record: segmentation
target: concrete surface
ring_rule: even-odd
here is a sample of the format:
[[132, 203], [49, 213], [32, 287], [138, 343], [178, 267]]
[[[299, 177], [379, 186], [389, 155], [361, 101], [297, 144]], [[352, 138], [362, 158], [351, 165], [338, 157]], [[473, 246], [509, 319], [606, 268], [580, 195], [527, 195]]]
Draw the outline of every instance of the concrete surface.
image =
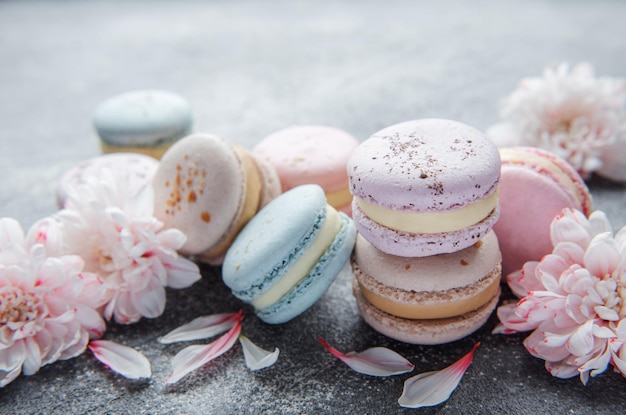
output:
[[[454, 119], [484, 129], [497, 121], [497, 102], [511, 91], [522, 76], [539, 74], [546, 64], [589, 60], [600, 75], [626, 76], [625, 30], [626, 3], [618, 0], [581, 1], [408, 1], [270, 1], [123, 1], [0, 1], [0, 216], [16, 217], [25, 227], [55, 211], [54, 190], [58, 177], [75, 163], [100, 153], [90, 120], [94, 109], [103, 99], [131, 89], [162, 88], [184, 95], [194, 108], [195, 130], [220, 134], [235, 143], [250, 147], [272, 131], [294, 124], [315, 123], [343, 128], [363, 140], [382, 127], [401, 121], [434, 116]], [[318, 335], [345, 352], [383, 344], [401, 353], [416, 365], [415, 373], [443, 368], [465, 354], [477, 340], [482, 342], [474, 361], [455, 393], [445, 404], [413, 412], [452, 414], [535, 413], [612, 414], [626, 411], [625, 379], [614, 373], [605, 373], [583, 386], [578, 379], [558, 380], [545, 371], [543, 362], [530, 356], [521, 345], [524, 336], [491, 336], [495, 318], [471, 337], [448, 345], [423, 347], [397, 343], [375, 333], [359, 318], [350, 290], [350, 275], [344, 272], [321, 301], [295, 321], [275, 327], [262, 324], [245, 307], [244, 333], [264, 348], [280, 347], [282, 353], [275, 367], [258, 372], [247, 371], [239, 346], [173, 387], [163, 387], [170, 370], [169, 362], [182, 345], [160, 345], [155, 339], [169, 330], [200, 315], [238, 310], [241, 306], [222, 285], [218, 269], [204, 268], [204, 280], [187, 290], [169, 292], [165, 316], [130, 326], [111, 325], [106, 338], [138, 348], [153, 362], [153, 378], [139, 383], [114, 375], [88, 354], [48, 366], [32, 377], [21, 377], [0, 391], [0, 413], [227, 414], [233, 413], [356, 414], [410, 413], [397, 405], [406, 375], [383, 379], [359, 375], [328, 354], [317, 342]], [[606, 211], [616, 228], [626, 224], [625, 187], [594, 178], [590, 185], [598, 208]]]

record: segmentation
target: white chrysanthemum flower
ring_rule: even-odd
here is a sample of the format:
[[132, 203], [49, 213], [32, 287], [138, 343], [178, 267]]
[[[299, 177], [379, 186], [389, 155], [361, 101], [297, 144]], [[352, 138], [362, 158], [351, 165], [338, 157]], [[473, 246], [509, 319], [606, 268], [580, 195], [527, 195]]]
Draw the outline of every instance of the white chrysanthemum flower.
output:
[[487, 134], [499, 147], [520, 146], [531, 146], [543, 148], [560, 156], [572, 164], [585, 179], [595, 172], [614, 181], [626, 181], [626, 113], [624, 107], [626, 99], [626, 85], [622, 79], [605, 77], [595, 78], [591, 65], [584, 63], [574, 66], [571, 70], [567, 64], [561, 64], [555, 68], [546, 68], [542, 78], [523, 78], [516, 90], [502, 102], [500, 113], [503, 122], [488, 129]]
[[186, 236], [177, 229], [162, 229], [163, 224], [153, 216], [154, 199], [152, 186], [145, 186], [136, 191], [131, 191], [128, 186], [127, 171], [104, 171], [99, 179], [89, 178], [81, 185], [69, 191], [66, 208], [57, 215], [63, 223], [63, 238], [66, 250], [83, 257], [87, 271], [97, 273], [104, 282], [107, 292], [107, 303], [103, 313], [108, 321], [112, 318], [123, 324], [136, 322], [143, 317], [158, 317], [163, 313], [166, 300], [164, 287], [185, 288], [200, 279], [199, 267], [193, 262], [178, 255], [177, 251], [185, 242]]
[[68, 359], [80, 354], [86, 349], [89, 339], [100, 337], [105, 329], [105, 324], [96, 308], [102, 304], [102, 283], [95, 274], [83, 272], [83, 261], [77, 256], [51, 256], [55, 252], [60, 252], [58, 225], [54, 220], [45, 219], [34, 225], [25, 238], [22, 227], [14, 219], [4, 218], [0, 220], [0, 387], [4, 387], [22, 373], [28, 376], [36, 373], [40, 367], [58, 360]]

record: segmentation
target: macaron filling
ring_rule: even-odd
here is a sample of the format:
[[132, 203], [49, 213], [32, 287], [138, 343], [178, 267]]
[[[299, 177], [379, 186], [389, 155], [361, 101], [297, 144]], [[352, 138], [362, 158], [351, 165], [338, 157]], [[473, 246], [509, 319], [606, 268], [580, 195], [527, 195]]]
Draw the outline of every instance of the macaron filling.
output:
[[296, 260], [279, 281], [268, 290], [252, 300], [252, 305], [258, 310], [269, 307], [276, 303], [308, 275], [311, 270], [333, 243], [342, 226], [342, 219], [336, 210], [332, 206], [326, 205], [326, 218], [312, 243], [300, 257]]
[[419, 234], [432, 234], [457, 231], [474, 225], [485, 219], [497, 208], [498, 200], [498, 193], [497, 189], [488, 196], [481, 200], [451, 211], [430, 212], [399, 211], [386, 208], [367, 202], [360, 198], [355, 197], [356, 204], [370, 219], [388, 228], [398, 231]]
[[335, 191], [326, 193], [326, 197], [329, 205], [333, 206], [335, 208], [341, 208], [351, 203], [353, 197], [348, 188]]
[[103, 141], [100, 142], [101, 150], [103, 154], [108, 154], [121, 152], [134, 153], [138, 153], [147, 155], [152, 157], [156, 159], [160, 159], [165, 152], [173, 145], [175, 141], [173, 139], [172, 141], [163, 143], [155, 146], [131, 146], [115, 145], [109, 144]]
[[234, 150], [240, 160], [245, 173], [246, 181], [245, 186], [246, 192], [243, 198], [243, 204], [240, 213], [221, 240], [207, 251], [201, 254], [200, 257], [209, 260], [216, 257], [219, 257], [225, 253], [239, 232], [243, 227], [257, 212], [259, 208], [261, 199], [262, 184], [261, 174], [254, 160], [244, 148], [235, 146]]
[[466, 298], [453, 302], [439, 302], [430, 304], [420, 303], [409, 304], [405, 303], [400, 303], [379, 295], [367, 289], [363, 284], [359, 283], [360, 290], [365, 298], [375, 307], [392, 315], [403, 318], [410, 319], [437, 319], [458, 316], [470, 312], [479, 308], [491, 300], [499, 291], [500, 279], [498, 266], [498, 277], [493, 280], [485, 289], [479, 292], [473, 297]]

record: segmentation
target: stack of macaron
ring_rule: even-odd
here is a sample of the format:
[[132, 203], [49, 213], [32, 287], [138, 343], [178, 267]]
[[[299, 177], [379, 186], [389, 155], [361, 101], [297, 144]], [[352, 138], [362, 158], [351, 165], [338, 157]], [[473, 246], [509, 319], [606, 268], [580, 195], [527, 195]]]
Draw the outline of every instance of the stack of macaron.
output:
[[425, 119], [398, 124], [381, 130], [362, 143], [352, 154], [347, 165], [350, 187], [353, 197], [353, 215], [358, 233], [355, 251], [352, 260], [354, 275], [354, 292], [360, 312], [366, 322], [376, 330], [397, 340], [418, 344], [438, 344], [457, 340], [473, 332], [485, 323], [497, 305], [500, 291], [501, 257], [497, 238], [491, 229], [499, 217], [498, 196], [500, 173], [500, 157], [497, 149], [487, 137], [472, 127], [453, 121], [438, 119]]
[[184, 99], [170, 92], [158, 90], [137, 90], [110, 97], [98, 107], [94, 115], [94, 123], [104, 154], [75, 167], [64, 176], [57, 193], [59, 204], [63, 205], [68, 187], [88, 176], [98, 176], [105, 170], [127, 170], [131, 188], [152, 182], [154, 190], [154, 215], [168, 228], [177, 228], [186, 235], [186, 241], [179, 253], [213, 265], [223, 265], [223, 279], [237, 297], [252, 304], [261, 319], [274, 324], [286, 322], [306, 310], [325, 292], [349, 258], [355, 243], [356, 231], [350, 216], [352, 197], [348, 189], [347, 159], [359, 143], [354, 137], [336, 128], [310, 125], [287, 128], [264, 138], [252, 152], [211, 134], [190, 133], [192, 121], [190, 107]]

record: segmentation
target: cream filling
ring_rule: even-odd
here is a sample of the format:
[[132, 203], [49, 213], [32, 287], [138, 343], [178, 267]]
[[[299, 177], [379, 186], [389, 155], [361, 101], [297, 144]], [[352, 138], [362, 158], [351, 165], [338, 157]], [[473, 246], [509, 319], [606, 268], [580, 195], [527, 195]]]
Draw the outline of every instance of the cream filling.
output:
[[355, 198], [357, 204], [370, 219], [388, 228], [399, 231], [414, 233], [430, 234], [455, 231], [469, 227], [482, 221], [497, 207], [498, 199], [498, 191], [496, 190], [488, 197], [479, 201], [451, 211], [433, 212], [422, 212], [400, 211], [385, 208], [366, 202], [359, 198]]
[[420, 304], [404, 304], [395, 302], [387, 298], [378, 295], [370, 291], [360, 284], [361, 291], [365, 297], [372, 305], [381, 310], [398, 317], [409, 319], [438, 319], [459, 316], [479, 308], [488, 302], [498, 293], [500, 281], [500, 278], [496, 278], [485, 290], [480, 292], [476, 296], [459, 301], [428, 305]]
[[351, 203], [353, 197], [348, 188], [332, 192], [326, 193], [327, 202], [334, 208], [341, 208]]
[[271, 289], [252, 300], [252, 305], [257, 309], [264, 309], [274, 304], [278, 301], [308, 275], [310, 271], [333, 242], [341, 227], [342, 223], [341, 217], [335, 209], [329, 205], [326, 206], [326, 218], [319, 232], [311, 245], [296, 261], [287, 272]]
[[[554, 177], [556, 181], [564, 186], [580, 201], [580, 192], [575, 183], [571, 178], [556, 165], [549, 160], [545, 158], [532, 153], [521, 150], [511, 149], [500, 149], [501, 161], [505, 163], [524, 165], [535, 165], [547, 171]], [[520, 150], [523, 154], [519, 154]]]
[[175, 140], [174, 140], [155, 146], [132, 146], [112, 145], [100, 140], [101, 149], [104, 154], [114, 153], [119, 152], [126, 152], [139, 153], [150, 156], [156, 159], [160, 159], [167, 150], [174, 144]]

